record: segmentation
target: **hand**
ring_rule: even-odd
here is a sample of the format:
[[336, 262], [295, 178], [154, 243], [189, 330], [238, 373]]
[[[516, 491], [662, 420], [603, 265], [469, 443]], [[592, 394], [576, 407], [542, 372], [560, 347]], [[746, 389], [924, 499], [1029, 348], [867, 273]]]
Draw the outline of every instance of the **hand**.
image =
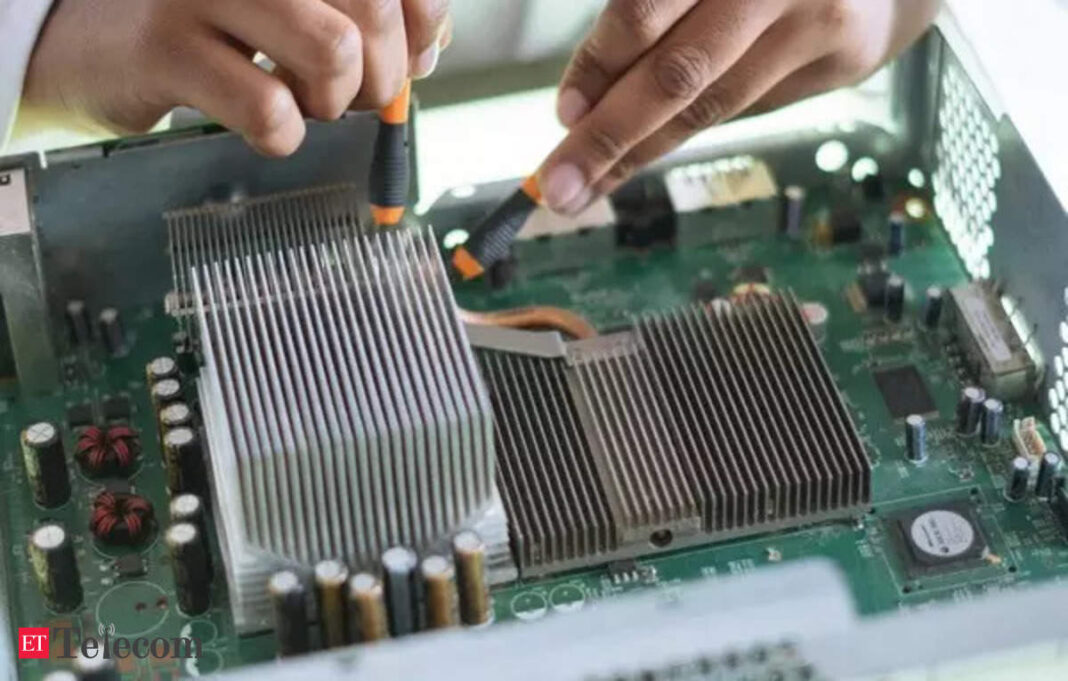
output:
[[[448, 0], [58, 0], [41, 33], [29, 64], [22, 100], [24, 109], [46, 119], [73, 118], [86, 125], [121, 134], [147, 131], [175, 106], [189, 105], [243, 135], [250, 145], [266, 155], [288, 155], [297, 149], [305, 134], [304, 116], [327, 120], [339, 118], [349, 107], [381, 108], [396, 96], [409, 76], [419, 77], [432, 70], [447, 38]], [[250, 60], [259, 51], [279, 66], [271, 74]]]
[[750, 111], [772, 109], [811, 95], [861, 80], [915, 40], [931, 22], [939, 0], [610, 0], [592, 32], [577, 51], [565, 73], [558, 98], [558, 116], [571, 132], [543, 165], [537, 178], [546, 201], [552, 209], [569, 214], [579, 212], [598, 196], [610, 193], [640, 168], [673, 149], [695, 133]]

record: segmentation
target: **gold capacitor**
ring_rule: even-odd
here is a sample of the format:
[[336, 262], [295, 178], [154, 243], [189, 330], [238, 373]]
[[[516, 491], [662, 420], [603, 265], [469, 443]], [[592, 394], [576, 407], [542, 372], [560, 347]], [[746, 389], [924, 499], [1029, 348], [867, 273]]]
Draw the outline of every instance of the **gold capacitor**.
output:
[[345, 590], [349, 575], [347, 566], [340, 561], [327, 559], [316, 564], [314, 570], [314, 580], [323, 647], [330, 648], [343, 646], [347, 643], [346, 626], [346, 605]]
[[454, 569], [448, 560], [442, 556], [432, 555], [422, 560], [421, 573], [425, 603], [427, 628], [438, 629], [455, 626], [459, 623], [458, 601]]
[[377, 577], [369, 573], [357, 573], [349, 579], [347, 590], [349, 617], [349, 641], [356, 643], [365, 643], [389, 638], [388, 621], [382, 583]]
[[491, 604], [486, 573], [486, 551], [484, 543], [477, 533], [470, 531], [462, 531], [453, 538], [454, 563], [456, 567], [461, 620], [464, 624], [470, 626], [484, 624], [489, 621]]

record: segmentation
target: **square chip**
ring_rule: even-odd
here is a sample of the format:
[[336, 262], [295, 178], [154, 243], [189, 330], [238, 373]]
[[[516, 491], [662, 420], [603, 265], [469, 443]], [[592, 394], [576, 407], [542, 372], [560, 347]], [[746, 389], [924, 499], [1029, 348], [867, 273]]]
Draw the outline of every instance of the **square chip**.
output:
[[131, 415], [131, 403], [129, 398], [123, 395], [117, 395], [115, 396], [109, 396], [104, 399], [102, 405], [104, 417], [106, 421], [128, 420]]
[[936, 411], [936, 406], [921, 374], [913, 364], [899, 367], [876, 371], [873, 375], [877, 386], [892, 417], [896, 419], [905, 417], [912, 414], [927, 415]]
[[906, 572], [910, 578], [955, 571], [985, 565], [990, 550], [972, 506], [967, 501], [955, 501], [912, 509], [896, 514], [891, 519]]
[[137, 554], [126, 554], [117, 558], [114, 563], [115, 572], [119, 578], [130, 578], [142, 576], [146, 573], [145, 564], [141, 556]]
[[69, 428], [75, 428], [87, 427], [94, 424], [94, 418], [93, 405], [88, 402], [72, 405], [67, 409], [66, 416]]

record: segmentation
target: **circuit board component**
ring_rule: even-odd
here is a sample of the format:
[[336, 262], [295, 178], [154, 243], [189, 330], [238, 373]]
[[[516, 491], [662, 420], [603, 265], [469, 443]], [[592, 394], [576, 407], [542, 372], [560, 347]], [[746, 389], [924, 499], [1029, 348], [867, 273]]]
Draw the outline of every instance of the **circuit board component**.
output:
[[988, 395], [1007, 401], [1023, 398], [1033, 393], [1040, 378], [1040, 371], [1006, 313], [997, 294], [989, 283], [973, 282], [951, 289], [950, 299], [956, 333], [974, 372]]
[[794, 298], [786, 293], [749, 297], [731, 306], [696, 306], [637, 319], [631, 331], [569, 343], [560, 357], [533, 357], [496, 351], [480, 353], [482, 368], [491, 393], [498, 427], [499, 483], [512, 524], [512, 540], [519, 569], [526, 577], [663, 550], [851, 515], [865, 509], [870, 498], [870, 464]]

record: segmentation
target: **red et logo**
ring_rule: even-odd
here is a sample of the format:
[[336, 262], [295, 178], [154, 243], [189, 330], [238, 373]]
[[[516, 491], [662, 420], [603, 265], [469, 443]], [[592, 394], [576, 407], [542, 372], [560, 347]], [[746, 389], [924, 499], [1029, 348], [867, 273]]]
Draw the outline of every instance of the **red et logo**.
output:
[[29, 627], [27, 628], [19, 628], [18, 639], [18, 657], [21, 659], [49, 658], [49, 629], [46, 627]]

